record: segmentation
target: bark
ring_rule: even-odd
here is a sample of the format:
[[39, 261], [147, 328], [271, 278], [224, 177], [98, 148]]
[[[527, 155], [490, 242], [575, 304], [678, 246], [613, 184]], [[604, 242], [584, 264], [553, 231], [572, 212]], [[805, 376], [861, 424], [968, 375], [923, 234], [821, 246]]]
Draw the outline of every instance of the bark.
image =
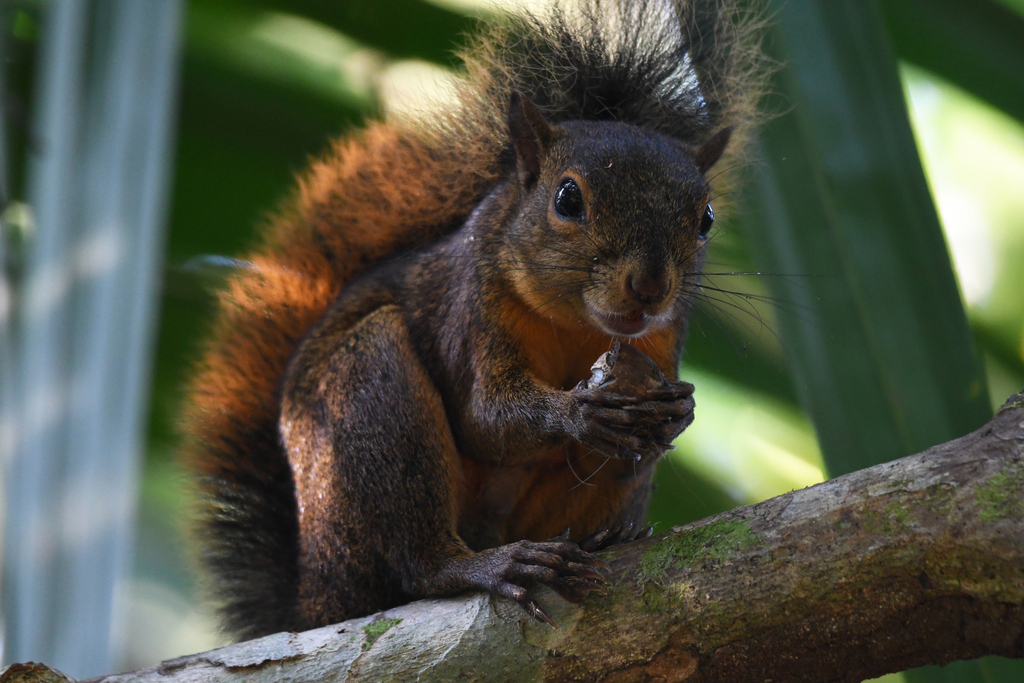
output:
[[[157, 683], [351, 680], [355, 681], [688, 681], [857, 681], [916, 666], [994, 654], [1024, 659], [1024, 393], [1013, 396], [989, 424], [972, 434], [921, 453], [710, 518], [606, 553], [612, 568], [608, 595], [591, 597], [581, 609], [545, 590], [538, 598], [560, 627], [557, 631], [526, 618], [517, 606], [485, 595], [417, 602], [376, 615], [301, 634], [283, 634], [167, 662], [158, 668], [95, 679], [104, 683]], [[0, 683], [24, 680], [25, 669], [0, 675]]]

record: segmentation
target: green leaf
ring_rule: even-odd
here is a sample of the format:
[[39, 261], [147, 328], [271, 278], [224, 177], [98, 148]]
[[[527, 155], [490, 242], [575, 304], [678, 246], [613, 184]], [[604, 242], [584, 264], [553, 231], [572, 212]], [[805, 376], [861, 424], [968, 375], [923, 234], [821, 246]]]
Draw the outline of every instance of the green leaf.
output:
[[779, 4], [775, 46], [786, 66], [774, 83], [776, 101], [768, 106], [788, 113], [775, 119], [763, 132], [763, 164], [755, 164], [752, 215], [741, 225], [762, 271], [815, 276], [770, 281], [777, 296], [793, 305], [778, 311], [778, 320], [797, 391], [816, 426], [828, 470], [835, 475], [913, 453], [979, 427], [989, 416], [982, 365], [974, 349], [939, 223], [927, 188], [906, 113], [895, 59], [871, 5], [849, 1], [828, 3], [797, 0]]
[[909, 671], [904, 674], [907, 683], [1018, 683], [1024, 679], [1024, 662], [994, 656], [972, 661], [955, 661], [943, 667], [929, 666]]
[[197, 4], [188, 12], [186, 52], [192, 61], [200, 60], [230, 71], [243, 79], [254, 79], [267, 84], [305, 92], [310, 96], [351, 109], [368, 109], [375, 106], [373, 80], [376, 71], [371, 55], [359, 60], [360, 52], [367, 52], [362, 45], [334, 29], [303, 17]]
[[990, 0], [883, 0], [880, 5], [894, 47], [899, 56], [952, 82], [1024, 122], [1024, 16]]
[[[754, 165], [750, 212], [741, 227], [760, 270], [814, 276], [770, 281], [771, 287], [792, 306], [778, 310], [778, 324], [798, 395], [814, 422], [828, 470], [834, 476], [913, 453], [976, 429], [990, 417], [982, 365], [972, 341], [937, 215], [927, 188], [907, 116], [895, 58], [873, 4], [851, 0], [790, 0], [773, 3], [778, 23], [771, 45], [785, 67], [775, 80], [770, 110], [787, 112], [766, 126], [762, 140], [762, 163]], [[910, 672], [908, 681], [943, 680], [928, 672]], [[982, 663], [964, 663], [957, 668], [980, 674]]]
[[478, 23], [476, 19], [421, 0], [390, 0], [386, 2], [366, 0], [350, 0], [346, 2], [317, 0], [248, 0], [244, 3], [212, 0], [193, 1], [190, 6], [227, 7], [243, 7], [253, 10], [271, 11], [299, 15], [332, 27], [360, 42], [399, 58], [417, 58], [449, 65], [456, 65], [453, 48], [464, 36], [472, 32]]

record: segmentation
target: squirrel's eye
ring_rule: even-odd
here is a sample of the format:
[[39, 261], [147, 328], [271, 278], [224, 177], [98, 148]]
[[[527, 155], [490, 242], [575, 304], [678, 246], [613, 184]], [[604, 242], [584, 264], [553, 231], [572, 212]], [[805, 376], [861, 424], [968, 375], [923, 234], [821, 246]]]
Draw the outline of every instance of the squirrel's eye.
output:
[[570, 219], [578, 219], [583, 216], [584, 204], [581, 190], [575, 181], [570, 178], [564, 178], [559, 184], [554, 195], [554, 208], [560, 217]]
[[709, 203], [706, 208], [700, 224], [699, 233], [699, 238], [705, 238], [708, 234], [714, 222], [715, 218], [714, 211]]

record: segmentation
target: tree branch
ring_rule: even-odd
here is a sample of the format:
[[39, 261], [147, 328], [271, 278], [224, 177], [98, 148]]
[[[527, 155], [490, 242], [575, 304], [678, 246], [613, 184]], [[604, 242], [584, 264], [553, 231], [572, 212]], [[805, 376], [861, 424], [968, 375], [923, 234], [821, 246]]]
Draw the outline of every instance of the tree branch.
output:
[[[527, 619], [517, 606], [485, 595], [417, 602], [378, 615], [300, 634], [282, 634], [168, 662], [155, 669], [94, 679], [106, 683], [156, 683], [350, 680], [595, 681], [856, 681], [915, 666], [993, 654], [1024, 658], [1024, 392], [1011, 398], [992, 421], [977, 432], [921, 453], [723, 514], [605, 553], [613, 568], [607, 596], [592, 596], [581, 609], [544, 590], [538, 598], [560, 626], [558, 631]], [[0, 683], [25, 680], [25, 669], [0, 675]]]

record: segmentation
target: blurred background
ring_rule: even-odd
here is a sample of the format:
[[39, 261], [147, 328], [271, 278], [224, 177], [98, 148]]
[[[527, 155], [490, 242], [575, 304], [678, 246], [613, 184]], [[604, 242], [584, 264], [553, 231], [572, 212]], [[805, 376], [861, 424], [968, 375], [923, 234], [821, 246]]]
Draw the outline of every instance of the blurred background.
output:
[[[189, 508], [188, 486], [174, 459], [182, 386], [210, 320], [212, 293], [253, 238], [255, 224], [291, 189], [294, 176], [338, 134], [389, 111], [412, 111], [444, 98], [459, 66], [451, 51], [495, 5], [468, 0], [0, 0], [0, 454], [3, 466], [3, 574], [0, 586], [4, 664], [35, 658], [78, 678], [148, 666], [225, 643], [203, 602], [184, 530]], [[659, 468], [651, 517], [658, 531], [920, 450], [978, 428], [1024, 379], [1024, 0], [778, 0], [768, 49], [781, 65], [764, 107], [776, 116], [757, 140], [741, 191], [721, 200], [731, 206], [713, 234], [704, 302], [696, 315], [681, 374], [697, 386], [698, 418]], [[990, 658], [885, 677], [890, 681], [1024, 681], [1021, 663]]]

